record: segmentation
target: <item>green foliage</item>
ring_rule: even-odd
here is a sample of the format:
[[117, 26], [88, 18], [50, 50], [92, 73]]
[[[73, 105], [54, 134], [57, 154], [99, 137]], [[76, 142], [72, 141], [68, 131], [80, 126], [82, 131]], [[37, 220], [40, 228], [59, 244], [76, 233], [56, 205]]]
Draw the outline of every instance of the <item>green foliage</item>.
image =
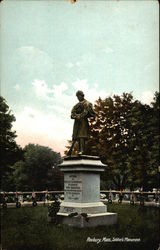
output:
[[143, 186], [144, 190], [153, 188], [158, 186], [158, 182], [157, 171], [159, 163], [158, 159], [159, 137], [159, 122], [158, 118], [159, 110], [159, 106], [158, 102], [159, 98], [159, 94], [155, 93], [154, 101], [151, 106], [145, 105], [136, 100], [133, 100], [133, 96], [124, 92], [122, 96], [114, 95], [113, 98], [109, 97], [104, 100], [100, 99], [96, 102], [95, 107], [96, 117], [90, 120], [91, 132], [91, 138], [88, 143], [87, 153], [95, 155], [98, 154], [103, 162], [108, 166], [107, 169], [106, 174], [103, 175], [103, 179], [107, 178], [108, 183], [113, 180], [115, 187], [119, 189], [127, 187], [133, 188]]
[[57, 165], [61, 162], [61, 158], [60, 154], [55, 152], [51, 149], [47, 147], [33, 144], [28, 144], [24, 149], [24, 161], [20, 161], [15, 163], [13, 167], [14, 171], [13, 175], [15, 183], [16, 183], [16, 189], [21, 191], [26, 190], [45, 190], [46, 188], [57, 189], [62, 189], [62, 175]]
[[16, 135], [15, 131], [12, 131], [12, 124], [15, 120], [15, 118], [11, 111], [6, 103], [5, 99], [1, 96], [0, 97], [0, 155], [0, 164], [1, 166], [0, 173], [2, 180], [2, 184], [1, 184], [3, 189], [8, 190], [9, 186], [11, 188], [15, 186], [13, 185], [12, 184], [12, 180], [11, 176], [13, 171], [11, 167], [15, 162], [23, 158], [23, 152], [21, 148], [19, 147], [15, 141]]
[[132, 137], [131, 136], [130, 146], [132, 150], [128, 160], [132, 174], [132, 181], [135, 186], [143, 186], [144, 190], [147, 189], [151, 189], [154, 187], [158, 187], [158, 172], [157, 174], [159, 162], [158, 157], [159, 137], [159, 133], [158, 128], [159, 122], [157, 118], [157, 113], [152, 106], [144, 105], [137, 101], [136, 100], [135, 104], [130, 113], [128, 119], [131, 125], [131, 129], [130, 130]]
[[0, 172], [2, 179], [2, 190], [9, 191], [21, 190], [22, 191], [35, 189], [40, 190], [47, 188], [56, 189], [62, 189], [62, 179], [63, 177], [57, 166], [61, 161], [61, 157], [60, 154], [53, 151], [50, 148], [32, 144], [27, 145], [23, 150], [17, 145], [15, 140], [16, 136], [16, 132], [12, 130], [12, 123], [16, 120], [15, 117], [9, 109], [4, 98], [0, 96], [0, 148], [1, 158], [0, 156], [1, 164], [1, 172]]
[[91, 154], [95, 154], [98, 153], [102, 160], [108, 167], [107, 174], [109, 179], [112, 179], [114, 183], [118, 189], [122, 188], [126, 185], [126, 181], [128, 177], [129, 171], [128, 160], [128, 156], [130, 152], [129, 142], [131, 137], [130, 130], [130, 125], [127, 118], [128, 114], [130, 113], [133, 106], [133, 97], [131, 94], [123, 93], [122, 97], [115, 95], [111, 99], [111, 97], [104, 99], [106, 100], [99, 99], [96, 103], [95, 107], [96, 117], [90, 121], [91, 127], [91, 138], [88, 145], [88, 149], [91, 150]]
[[[103, 100], [100, 97], [96, 102], [94, 109], [96, 116], [90, 119], [91, 136], [87, 144], [86, 154], [94, 155], [98, 155], [107, 166], [105, 173], [102, 175], [103, 185], [107, 188], [111, 188], [122, 189], [128, 187], [132, 189], [143, 186], [144, 189], [151, 189], [154, 187], [158, 187], [158, 176], [159, 154], [159, 103], [160, 95], [156, 91], [154, 100], [151, 106], [142, 104], [140, 101], [134, 100], [132, 94], [128, 93], [123, 93], [122, 96], [116, 95], [107, 98]], [[104, 185], [104, 181], [106, 181], [106, 185]]]
[[59, 213], [60, 206], [60, 202], [56, 199], [53, 200], [55, 201], [51, 203], [48, 207], [48, 215], [52, 223], [56, 224], [60, 223], [58, 222], [60, 221], [58, 216], [57, 215], [58, 211]]

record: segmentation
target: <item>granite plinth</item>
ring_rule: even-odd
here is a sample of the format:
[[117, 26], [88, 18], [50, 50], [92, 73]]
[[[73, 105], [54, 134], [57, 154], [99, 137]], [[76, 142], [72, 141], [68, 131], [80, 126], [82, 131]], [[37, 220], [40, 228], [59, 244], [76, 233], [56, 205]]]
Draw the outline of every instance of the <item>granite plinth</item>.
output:
[[[100, 200], [100, 173], [104, 171], [105, 165], [101, 162], [99, 157], [93, 156], [79, 155], [81, 156], [69, 157], [65, 157], [63, 163], [59, 166], [64, 173], [64, 200], [61, 204], [59, 213], [58, 214], [61, 218], [63, 224], [74, 225], [78, 227], [87, 226], [95, 226], [102, 225], [113, 222], [112, 224], [116, 222], [117, 215], [112, 213], [107, 213], [107, 206], [103, 204]], [[86, 221], [81, 215], [81, 213], [86, 213], [89, 218], [90, 224], [86, 223]], [[71, 218], [69, 215], [72, 213], [78, 213], [77, 217]]]

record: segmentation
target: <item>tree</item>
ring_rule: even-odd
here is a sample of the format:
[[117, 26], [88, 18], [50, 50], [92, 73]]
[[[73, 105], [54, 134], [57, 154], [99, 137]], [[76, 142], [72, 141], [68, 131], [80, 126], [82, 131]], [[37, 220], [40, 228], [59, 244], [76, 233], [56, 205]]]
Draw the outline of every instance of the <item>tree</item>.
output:
[[107, 165], [106, 172], [102, 175], [103, 185], [106, 181], [106, 188], [114, 187], [118, 189], [127, 187], [134, 188], [143, 186], [144, 189], [150, 189], [158, 186], [157, 175], [158, 177], [157, 171], [159, 164], [159, 95], [157, 92], [151, 106], [142, 104], [139, 100], [134, 100], [132, 95], [127, 93], [123, 93], [122, 96], [114, 95], [113, 97], [109, 97], [103, 100], [100, 97], [96, 102], [94, 108], [96, 115], [95, 117], [90, 119], [91, 136], [87, 144], [87, 154], [96, 155], [100, 156], [103, 163]]
[[61, 163], [61, 158], [60, 154], [53, 151], [48, 147], [32, 144], [28, 144], [24, 149], [24, 161], [17, 162], [14, 166], [14, 178], [16, 185], [16, 189], [21, 190], [45, 190], [46, 188], [55, 189], [62, 189], [62, 178], [63, 178], [62, 174], [59, 169], [57, 165]]
[[129, 156], [129, 161], [131, 169], [132, 174], [131, 179], [132, 183], [134, 183], [133, 187], [136, 186], [143, 186], [144, 189], [147, 189], [148, 183], [149, 178], [151, 177], [149, 173], [151, 170], [151, 166], [150, 162], [151, 158], [151, 152], [150, 147], [152, 143], [151, 140], [152, 134], [150, 130], [149, 122], [151, 118], [151, 115], [152, 111], [150, 106], [141, 104], [140, 102], [136, 101], [134, 107], [133, 107], [129, 116], [128, 119], [131, 125], [131, 135], [132, 135], [130, 143], [131, 152]]
[[105, 177], [113, 181], [118, 189], [123, 188], [127, 186], [133, 188], [143, 186], [144, 189], [150, 189], [158, 185], [157, 178], [157, 171], [159, 163], [158, 161], [159, 151], [158, 153], [159, 145], [159, 132], [158, 127], [159, 121], [158, 117], [159, 111], [159, 96], [156, 92], [154, 101], [151, 106], [145, 105], [138, 101], [133, 101], [133, 95], [124, 93], [121, 97], [117, 96], [110, 97], [103, 100], [99, 99], [95, 105], [95, 109], [97, 114], [96, 118], [91, 120], [91, 129], [92, 131], [91, 138], [88, 144], [88, 149], [92, 155], [93, 154], [98, 153], [104, 163], [108, 165], [108, 169]]
[[132, 135], [131, 146], [132, 150], [129, 158], [132, 174], [132, 182], [137, 186], [143, 186], [144, 190], [152, 189], [154, 187], [158, 187], [158, 177], [159, 155], [159, 114], [159, 94], [155, 92], [155, 97], [153, 102], [151, 106], [142, 104], [140, 102], [136, 101], [134, 106], [131, 111], [129, 119], [131, 126]]
[[[153, 111], [152, 112], [152, 119], [150, 121], [150, 126], [152, 133], [152, 158], [153, 162], [152, 163], [154, 166], [156, 171], [160, 165], [160, 159], [159, 155], [160, 145], [160, 93], [156, 92], [155, 91], [154, 99], [151, 105]], [[159, 184], [158, 182], [158, 178], [156, 178], [157, 180], [157, 186], [156, 184], [157, 188]]]
[[104, 178], [112, 179], [115, 187], [119, 189], [125, 187], [128, 177], [129, 173], [128, 156], [130, 152], [129, 144], [131, 135], [130, 134], [130, 125], [128, 122], [127, 117], [132, 108], [133, 104], [133, 96], [130, 94], [124, 93], [121, 97], [117, 95], [114, 95], [113, 98], [109, 97], [104, 100], [100, 99], [96, 102], [95, 107], [96, 117], [90, 121], [91, 127], [91, 138], [88, 144], [88, 149], [92, 155], [97, 152], [103, 162], [108, 166], [106, 173], [103, 177]]
[[0, 98], [0, 155], [0, 166], [1, 164], [0, 172], [2, 180], [2, 189], [7, 189], [11, 188], [12, 184], [10, 182], [10, 176], [12, 172], [12, 168], [11, 167], [16, 161], [21, 159], [23, 157], [23, 153], [22, 149], [18, 146], [15, 140], [16, 136], [16, 132], [12, 130], [12, 124], [15, 120], [15, 118], [8, 106], [5, 100], [1, 95]]

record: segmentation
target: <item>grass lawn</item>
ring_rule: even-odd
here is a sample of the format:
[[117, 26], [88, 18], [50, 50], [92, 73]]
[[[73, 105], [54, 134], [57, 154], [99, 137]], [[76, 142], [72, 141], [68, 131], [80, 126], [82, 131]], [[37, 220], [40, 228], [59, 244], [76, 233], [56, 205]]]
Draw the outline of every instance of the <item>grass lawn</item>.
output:
[[[112, 205], [108, 205], [108, 211], [118, 213], [118, 224], [111, 226], [104, 226], [93, 228], [89, 228], [81, 229], [60, 225], [55, 226], [48, 222], [47, 221], [47, 213], [48, 211], [47, 207], [29, 207], [17, 209], [13, 208], [1, 210], [1, 218], [2, 224], [1, 228], [2, 246], [2, 250], [51, 250], [60, 249], [64, 250], [71, 249], [107, 249], [109, 250], [114, 249], [123, 250], [127, 249], [146, 250], [157, 250], [159, 242], [159, 209], [157, 208], [123, 205], [124, 204], [118, 205], [114, 204]], [[140, 238], [140, 242], [104, 242], [102, 237], [111, 238], [120, 238], [120, 240], [126, 237], [131, 239]], [[100, 239], [103, 241], [98, 244], [94, 242], [87, 242], [88, 236], [92, 239]]]

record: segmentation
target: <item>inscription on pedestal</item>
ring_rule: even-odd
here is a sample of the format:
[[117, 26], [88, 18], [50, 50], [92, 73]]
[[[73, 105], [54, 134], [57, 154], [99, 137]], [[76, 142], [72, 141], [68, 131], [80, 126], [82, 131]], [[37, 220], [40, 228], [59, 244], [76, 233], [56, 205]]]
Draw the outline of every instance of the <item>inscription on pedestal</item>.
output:
[[82, 180], [80, 180], [79, 176], [76, 174], [69, 174], [65, 176], [64, 185], [65, 199], [68, 199], [66, 200], [74, 202], [76, 201], [80, 201], [82, 196]]

